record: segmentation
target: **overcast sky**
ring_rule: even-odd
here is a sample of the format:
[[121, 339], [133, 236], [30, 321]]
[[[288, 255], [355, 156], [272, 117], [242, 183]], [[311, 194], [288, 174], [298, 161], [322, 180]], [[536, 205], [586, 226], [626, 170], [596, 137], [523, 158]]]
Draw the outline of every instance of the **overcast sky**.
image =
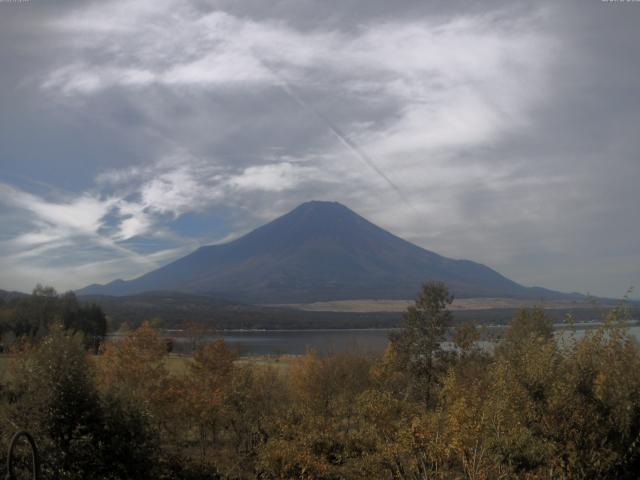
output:
[[619, 297], [631, 286], [640, 287], [640, 30], [640, 2], [585, 0], [570, 2], [344, 0], [339, 2], [300, 0], [193, 1], [165, 0], [47, 2], [43, 0], [0, 3], [0, 289], [30, 291], [38, 281], [63, 290], [121, 278], [133, 278], [204, 245], [228, 241], [310, 199], [339, 201], [387, 230], [445, 256], [480, 261], [525, 285]]

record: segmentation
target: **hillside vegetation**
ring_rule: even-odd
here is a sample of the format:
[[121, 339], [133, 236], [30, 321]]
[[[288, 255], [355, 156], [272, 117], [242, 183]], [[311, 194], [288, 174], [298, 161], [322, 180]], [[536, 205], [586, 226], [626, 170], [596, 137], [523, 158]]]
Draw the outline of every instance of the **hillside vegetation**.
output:
[[[319, 309], [295, 308], [291, 306], [267, 306], [238, 304], [219, 300], [211, 297], [191, 295], [177, 292], [148, 292], [141, 294], [120, 297], [91, 295], [78, 297], [80, 301], [97, 304], [109, 317], [112, 330], [117, 330], [121, 325], [138, 326], [146, 319], [153, 319], [153, 324], [172, 329], [184, 329], [186, 324], [194, 322], [205, 324], [213, 329], [300, 329], [381, 328], [398, 327], [401, 317], [401, 311], [396, 311], [397, 307], [388, 311], [361, 311], [357, 308], [344, 308], [345, 302], [330, 302], [345, 311], [325, 310], [323, 303]], [[479, 324], [507, 324], [518, 310], [516, 300], [511, 303], [501, 302], [489, 303], [495, 308], [488, 308], [478, 300], [463, 299], [461, 303], [469, 308], [456, 309], [456, 305], [451, 306], [455, 312], [454, 323], [469, 321]], [[601, 317], [604, 311], [610, 309], [612, 305], [596, 305], [585, 302], [545, 302], [545, 312], [557, 323], [562, 322], [569, 313], [579, 322], [590, 321]], [[409, 303], [401, 301], [405, 310]], [[522, 301], [523, 305], [533, 303]], [[367, 307], [360, 310], [372, 309]]]
[[478, 332], [473, 324], [458, 325], [454, 335], [457, 351], [444, 352], [438, 344], [452, 319], [449, 291], [441, 284], [427, 284], [418, 299], [404, 314], [401, 330], [392, 338], [388, 349], [379, 357], [347, 353], [327, 356], [311, 353], [287, 361], [286, 368], [238, 360], [221, 340], [203, 345], [178, 369], [167, 369], [167, 344], [147, 322], [119, 341], [103, 343], [98, 357], [91, 353], [81, 333], [52, 322], [44, 336], [16, 344], [0, 393], [0, 430], [3, 444], [18, 426], [32, 432], [41, 446], [45, 479], [299, 479], [316, 480], [361, 479], [549, 479], [636, 478], [640, 467], [640, 353], [637, 343], [626, 332], [624, 306], [612, 310], [601, 327], [558, 343], [553, 336], [551, 322], [542, 309], [520, 310], [492, 355], [477, 348]]

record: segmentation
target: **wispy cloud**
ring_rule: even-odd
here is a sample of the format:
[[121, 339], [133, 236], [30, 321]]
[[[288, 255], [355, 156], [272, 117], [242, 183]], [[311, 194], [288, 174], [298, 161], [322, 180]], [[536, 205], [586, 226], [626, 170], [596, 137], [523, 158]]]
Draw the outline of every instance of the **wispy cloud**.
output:
[[[0, 203], [24, 211], [27, 215], [22, 227], [24, 231], [0, 244], [6, 262], [51, 271], [59, 267], [58, 260], [64, 256], [65, 263], [90, 273], [89, 264], [102, 274], [114, 271], [113, 265], [118, 265], [126, 271], [138, 272], [157, 267], [162, 262], [197, 246], [193, 241], [167, 231], [166, 224], [186, 213], [202, 211], [235, 195], [254, 191], [271, 192], [282, 192], [312, 179], [315, 169], [286, 162], [249, 167], [237, 173], [223, 172], [217, 165], [183, 154], [176, 154], [142, 167], [136, 167], [122, 171], [105, 171], [97, 176], [94, 189], [63, 199], [45, 198], [0, 182]], [[164, 240], [164, 248], [139, 251], [131, 240], [155, 237]], [[90, 260], [96, 249], [113, 252], [99, 261]], [[55, 266], [47, 266], [46, 258], [54, 259]]]
[[[341, 201], [381, 225], [421, 245], [447, 255], [483, 261], [522, 282], [558, 288], [598, 290], [600, 265], [589, 275], [571, 273], [586, 270], [595, 256], [606, 256], [614, 266], [638, 258], [634, 223], [638, 141], [632, 127], [638, 123], [636, 24], [619, 9], [572, 2], [423, 2], [408, 0], [396, 4], [355, 0], [334, 5], [286, 0], [267, 5], [262, 2], [151, 0], [111, 0], [20, 11], [22, 16], [0, 18], [0, 39], [4, 47], [0, 99], [7, 113], [0, 122], [0, 214], [6, 226], [0, 235], [0, 250], [7, 274], [28, 285], [55, 275], [66, 286], [137, 275], [200, 244], [229, 239], [313, 197]], [[633, 272], [614, 267], [620, 285], [633, 283]], [[14, 37], [19, 28], [33, 32], [33, 24], [38, 25], [38, 36]], [[626, 229], [632, 233], [613, 237], [605, 232]], [[53, 184], [53, 189], [24, 178]]]
[[[62, 31], [82, 35], [82, 41], [72, 43], [77, 61], [60, 67], [49, 74], [43, 82], [43, 88], [68, 94], [94, 94], [111, 87], [131, 89], [154, 84], [170, 88], [199, 87], [216, 90], [223, 89], [270, 88], [274, 82], [274, 71], [282, 85], [294, 85], [304, 89], [323, 88], [327, 82], [336, 82], [346, 94], [365, 100], [382, 97], [392, 99], [398, 106], [392, 121], [382, 127], [351, 132], [351, 125], [344, 125], [354, 143], [364, 143], [379, 157], [392, 157], [397, 169], [398, 156], [455, 147], [460, 148], [494, 140], [527, 122], [527, 114], [549, 82], [552, 40], [537, 29], [542, 13], [536, 12], [527, 17], [504, 20], [498, 14], [470, 15], [445, 19], [365, 24], [351, 33], [332, 31], [301, 31], [276, 21], [259, 22], [218, 11], [201, 13], [184, 3], [167, 1], [159, 8], [152, 8], [120, 2], [95, 5], [55, 23]], [[328, 120], [329, 115], [305, 100], [305, 105]], [[156, 25], [160, 27], [141, 31], [139, 25]]]
[[[177, 95], [204, 119], [216, 116], [216, 112], [205, 112], [198, 99], [185, 97], [185, 89], [241, 95], [248, 91], [270, 92], [277, 85], [293, 100], [299, 117], [310, 117], [317, 138], [331, 134], [323, 143], [323, 155], [303, 151], [300, 158], [289, 149], [234, 163], [223, 157], [192, 155], [178, 132], [168, 138], [175, 153], [124, 168], [97, 171], [93, 187], [67, 199], [47, 200], [5, 185], [0, 197], [31, 213], [31, 228], [11, 240], [14, 251], [32, 259], [54, 250], [71, 249], [86, 241], [140, 264], [150, 265], [155, 261], [148, 251], [135, 251], [133, 239], [171, 236], [167, 224], [187, 213], [198, 212], [256, 194], [278, 194], [311, 186], [335, 197], [344, 181], [353, 185], [352, 198], [383, 183], [404, 200], [415, 198], [418, 205], [409, 216], [414, 218], [432, 211], [421, 192], [425, 186], [439, 182], [462, 184], [490, 179], [472, 167], [450, 167], [448, 158], [457, 150], [495, 140], [525, 120], [536, 89], [518, 89], [524, 78], [538, 86], [545, 83], [547, 40], [535, 32], [535, 17], [522, 19], [517, 30], [494, 14], [412, 21], [366, 22], [353, 31], [299, 29], [280, 21], [251, 19], [219, 10], [204, 11], [189, 2], [144, 0], [135, 2], [119, 1], [90, 4], [50, 23], [66, 44], [74, 61], [59, 63], [40, 82], [45, 95], [88, 100], [118, 89], [145, 109], [156, 108], [153, 100], [145, 100], [149, 87], [160, 87]], [[393, 106], [384, 122], [367, 123], [321, 101], [323, 90], [338, 92], [352, 107], [380, 102]], [[254, 216], [264, 218], [279, 212], [278, 201], [255, 207]], [[344, 158], [346, 147], [361, 163]], [[170, 118], [159, 128], [172, 129]], [[150, 115], [154, 122], [163, 117], [156, 112]]]
[[[59, 67], [44, 80], [43, 89], [69, 94], [95, 94], [112, 87], [135, 90], [142, 85], [159, 85], [180, 92], [191, 87], [220, 91], [267, 90], [278, 84], [305, 112], [319, 120], [338, 142], [327, 148], [340, 164], [345, 162], [341, 148], [347, 148], [405, 201], [415, 193], [407, 183], [417, 178], [429, 181], [431, 169], [439, 169], [438, 164], [473, 146], [490, 144], [527, 124], [529, 113], [550, 81], [552, 39], [538, 28], [545, 11], [531, 11], [525, 16], [503, 19], [502, 11], [442, 18], [365, 23], [351, 32], [313, 30], [303, 31], [273, 20], [255, 21], [218, 10], [203, 12], [184, 2], [164, 1], [159, 8], [139, 1], [134, 8], [124, 8], [125, 3], [98, 4], [55, 22], [60, 31], [82, 35], [82, 42], [72, 42], [77, 62]], [[391, 115], [381, 125], [363, 124], [352, 118], [342, 122], [332, 119], [332, 113], [318, 101], [318, 90], [329, 88], [329, 83], [336, 83], [350, 102], [369, 103], [384, 100], [395, 106]], [[148, 186], [150, 194], [163, 193], [168, 202], [182, 202], [176, 191], [165, 191], [173, 182], [158, 181]], [[465, 175], [464, 169], [454, 169], [449, 177], [475, 183], [477, 175]], [[321, 168], [338, 178], [340, 168], [325, 164]], [[139, 24], [162, 26], [140, 32]], [[312, 94], [307, 101], [300, 92], [307, 90]]]

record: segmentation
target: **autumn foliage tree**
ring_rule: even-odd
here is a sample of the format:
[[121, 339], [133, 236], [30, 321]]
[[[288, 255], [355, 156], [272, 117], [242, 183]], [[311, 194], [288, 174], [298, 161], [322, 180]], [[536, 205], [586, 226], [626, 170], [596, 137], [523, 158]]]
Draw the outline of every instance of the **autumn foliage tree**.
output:
[[197, 436], [200, 448], [201, 463], [205, 461], [208, 447], [216, 444], [219, 425], [224, 419], [224, 407], [232, 385], [232, 380], [236, 355], [228, 348], [222, 340], [205, 344], [196, 350], [190, 363], [188, 375], [182, 380], [183, 399], [185, 410], [191, 423], [197, 431]]
[[144, 403], [151, 404], [160, 396], [167, 383], [168, 375], [164, 361], [166, 353], [166, 346], [159, 334], [149, 323], [145, 322], [139, 327], [130, 332], [120, 340], [107, 343], [103, 351], [102, 357], [99, 363], [98, 376], [100, 385], [105, 389], [119, 395], [126, 396]]
[[49, 323], [47, 335], [25, 343], [14, 353], [15, 369], [0, 387], [0, 437], [20, 426], [33, 432], [42, 448], [46, 479], [63, 478], [194, 480], [215, 479], [306, 480], [379, 479], [383, 480], [514, 479], [634, 479], [640, 469], [640, 349], [625, 325], [622, 310], [614, 309], [601, 325], [590, 330], [558, 332], [543, 309], [525, 309], [517, 313], [510, 325], [490, 349], [479, 343], [483, 334], [471, 323], [449, 330], [454, 347], [447, 352], [440, 347], [451, 317], [448, 307], [452, 298], [442, 284], [427, 284], [414, 306], [407, 311], [402, 328], [380, 357], [351, 352], [323, 355], [312, 353], [275, 362], [241, 358], [221, 340], [205, 343], [205, 336], [192, 356], [169, 355], [162, 335], [148, 323], [106, 344], [101, 355], [93, 355], [71, 328]]

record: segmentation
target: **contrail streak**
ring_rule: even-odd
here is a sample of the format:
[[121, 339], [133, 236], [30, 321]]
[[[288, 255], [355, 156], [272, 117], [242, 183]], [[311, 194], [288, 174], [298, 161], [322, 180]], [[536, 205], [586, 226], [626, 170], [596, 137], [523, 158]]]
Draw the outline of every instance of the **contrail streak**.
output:
[[262, 66], [270, 72], [276, 80], [276, 83], [282, 88], [285, 93], [304, 109], [309, 110], [320, 122], [324, 124], [340, 143], [356, 157], [363, 162], [370, 168], [394, 190], [405, 204], [414, 210], [414, 208], [402, 191], [376, 164], [374, 160], [355, 143], [332, 121], [299, 95], [295, 88], [283, 79], [276, 70], [271, 67], [253, 52], [254, 56]]

